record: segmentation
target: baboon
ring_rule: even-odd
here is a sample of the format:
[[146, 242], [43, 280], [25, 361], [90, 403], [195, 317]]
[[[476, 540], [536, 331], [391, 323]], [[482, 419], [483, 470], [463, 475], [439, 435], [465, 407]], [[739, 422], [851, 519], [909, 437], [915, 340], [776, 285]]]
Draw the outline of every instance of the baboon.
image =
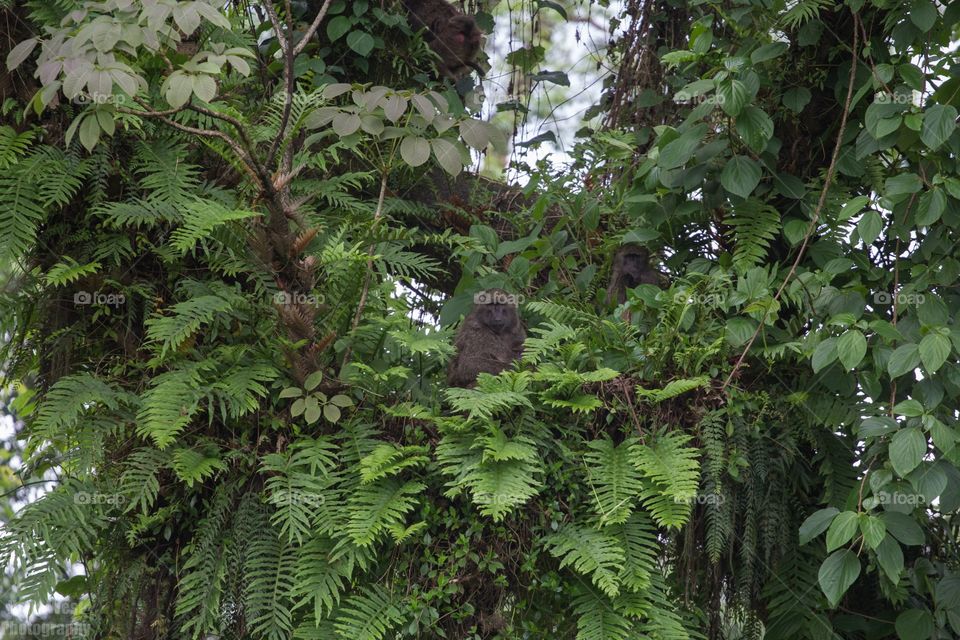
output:
[[520, 357], [526, 335], [518, 314], [515, 297], [500, 289], [489, 289], [475, 295], [473, 308], [463, 321], [458, 331], [454, 343], [458, 352], [448, 366], [447, 381], [450, 386], [461, 387], [473, 387], [479, 372], [498, 374]]
[[618, 249], [614, 257], [611, 276], [607, 291], [607, 304], [622, 304], [626, 299], [626, 290], [633, 288], [641, 284], [650, 284], [661, 286], [666, 284], [664, 276], [658, 271], [649, 265], [649, 250], [633, 242], [622, 246]]
[[444, 0], [404, 0], [403, 4], [407, 9], [411, 25], [416, 30], [425, 29], [424, 38], [440, 59], [438, 66], [441, 75], [452, 80], [456, 80], [468, 74], [471, 68], [476, 70], [483, 77], [483, 71], [475, 61], [481, 46], [481, 33], [473, 17], [464, 14]]

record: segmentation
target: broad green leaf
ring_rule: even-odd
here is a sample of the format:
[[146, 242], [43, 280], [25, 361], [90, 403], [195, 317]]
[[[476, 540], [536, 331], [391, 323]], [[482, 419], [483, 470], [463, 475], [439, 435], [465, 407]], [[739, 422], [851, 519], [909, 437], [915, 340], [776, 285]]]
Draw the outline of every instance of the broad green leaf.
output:
[[837, 338], [830, 337], [818, 344], [813, 353], [811, 360], [811, 365], [814, 373], [817, 373], [837, 359], [838, 355], [837, 344]]
[[861, 571], [861, 565], [856, 555], [848, 549], [843, 549], [835, 552], [826, 559], [821, 566], [818, 573], [818, 582], [831, 607], [836, 607], [850, 586], [855, 582]]
[[935, 590], [935, 598], [938, 609], [948, 609], [960, 607], [960, 575], [950, 575], [942, 578], [937, 584]]
[[312, 391], [319, 385], [323, 378], [323, 371], [316, 371], [308, 375], [304, 382], [304, 388], [308, 391]]
[[562, 86], [570, 87], [570, 81], [566, 72], [560, 71], [540, 71], [532, 76], [532, 80], [539, 82], [548, 82]]
[[857, 530], [858, 524], [858, 513], [851, 511], [845, 511], [838, 514], [833, 520], [828, 529], [826, 539], [827, 553], [847, 544], [853, 537]]
[[893, 410], [895, 415], [900, 415], [910, 417], [916, 417], [923, 414], [923, 407], [921, 403], [915, 399], [907, 399], [894, 406]]
[[753, 64], [758, 64], [778, 57], [787, 51], [789, 45], [785, 42], [775, 42], [762, 46], [755, 50], [751, 54], [751, 60]]
[[923, 530], [912, 516], [895, 511], [886, 511], [880, 515], [886, 526], [888, 533], [905, 545], [912, 546], [920, 546], [925, 542], [925, 538]]
[[194, 75], [192, 78], [192, 85], [193, 93], [201, 100], [205, 102], [211, 102], [216, 95], [216, 82], [210, 75]]
[[940, 15], [934, 3], [930, 0], [915, 0], [908, 11], [909, 19], [923, 32], [927, 32], [933, 27]]
[[924, 336], [919, 345], [919, 354], [925, 370], [929, 373], [932, 374], [939, 370], [951, 353], [951, 343], [948, 337], [940, 333], [931, 332]]
[[750, 97], [750, 92], [746, 85], [739, 80], [734, 79], [730, 79], [720, 83], [716, 91], [717, 99], [722, 109], [729, 115], [734, 117], [738, 116]]
[[838, 215], [838, 220], [843, 221], [852, 217], [861, 211], [870, 201], [869, 196], [856, 196], [844, 204]]
[[700, 146], [703, 135], [707, 132], [707, 125], [701, 124], [692, 128], [666, 144], [660, 151], [657, 163], [662, 169], [672, 169], [682, 166], [693, 157], [695, 153]]
[[919, 347], [915, 344], [907, 344], [899, 347], [891, 354], [887, 367], [890, 377], [894, 379], [916, 369], [920, 363]]
[[895, 629], [900, 640], [928, 640], [933, 636], [935, 629], [934, 621], [930, 612], [926, 610], [916, 609], [911, 609], [901, 613], [897, 618], [895, 624]]
[[927, 440], [920, 428], [910, 427], [898, 431], [893, 437], [890, 444], [889, 453], [891, 462], [895, 471], [902, 477], [907, 475], [920, 464], [927, 450]]
[[958, 115], [957, 109], [950, 105], [935, 104], [925, 112], [921, 134], [921, 140], [930, 150], [936, 150], [951, 136], [956, 128], [956, 122]]
[[489, 129], [491, 124], [470, 118], [463, 121], [459, 124], [459, 129], [461, 137], [470, 147], [481, 151], [485, 150], [490, 141]]
[[828, 507], [817, 511], [810, 515], [801, 525], [799, 531], [799, 544], [803, 545], [827, 530], [834, 518], [839, 512], [835, 507]]
[[[37, 38], [29, 38], [19, 43], [10, 50], [6, 59], [6, 66], [9, 71], [13, 71], [30, 55], [37, 44], [39, 42]], [[14, 34], [11, 30], [10, 35]]]
[[726, 164], [721, 174], [721, 185], [729, 192], [744, 198], [748, 197], [759, 184], [762, 172], [760, 167], [752, 158], [738, 155], [730, 159]]
[[341, 411], [335, 404], [330, 403], [323, 406], [323, 415], [326, 420], [332, 423], [336, 423], [340, 419], [341, 415]]
[[375, 41], [372, 35], [363, 31], [352, 31], [347, 36], [346, 42], [352, 50], [361, 56], [367, 56], [373, 49], [375, 45]]
[[904, 173], [888, 178], [885, 182], [885, 194], [889, 197], [900, 195], [916, 193], [922, 189], [922, 183], [918, 175], [914, 173]]
[[948, 201], [944, 190], [938, 187], [935, 187], [922, 194], [919, 200], [916, 219], [917, 226], [928, 226], [939, 220], [946, 209]]
[[353, 400], [349, 396], [338, 394], [331, 397], [330, 400], [331, 403], [339, 407], [348, 407], [353, 405]]
[[429, 159], [430, 153], [430, 143], [425, 139], [418, 136], [408, 136], [403, 139], [400, 144], [400, 153], [401, 157], [409, 166], [414, 167], [422, 165]]
[[774, 124], [768, 115], [760, 108], [753, 106], [746, 106], [736, 120], [736, 129], [748, 146], [758, 153], [762, 152], [773, 135], [774, 131]]
[[888, 534], [883, 539], [876, 549], [877, 559], [880, 567], [890, 580], [895, 583], [899, 581], [899, 577], [904, 567], [904, 557], [899, 543], [892, 537]]
[[846, 370], [851, 370], [858, 365], [866, 354], [867, 346], [867, 341], [863, 334], [858, 330], [852, 329], [841, 335], [837, 342], [837, 354], [840, 361]]
[[882, 229], [883, 222], [881, 216], [875, 211], [867, 211], [857, 223], [857, 229], [860, 236], [865, 245], [870, 245], [877, 239]]
[[336, 16], [327, 24], [326, 31], [329, 39], [331, 43], [337, 40], [348, 32], [349, 32], [352, 26], [352, 20], [346, 16]]
[[172, 108], [179, 108], [186, 104], [193, 92], [193, 83], [191, 77], [186, 74], [176, 72], [167, 78], [166, 85], [165, 98]]
[[455, 145], [447, 140], [438, 138], [430, 141], [433, 152], [440, 166], [448, 173], [455, 176], [461, 172], [463, 167], [462, 159], [459, 151]]
[[886, 528], [884, 522], [877, 517], [866, 514], [861, 514], [859, 523], [861, 532], [863, 535], [864, 541], [869, 548], [876, 549], [884, 539], [886, 534]]
[[947, 475], [939, 465], [925, 462], [912, 472], [907, 478], [917, 493], [923, 497], [924, 501], [930, 504], [943, 493], [947, 486], [949, 481]]
[[303, 413], [305, 409], [306, 403], [304, 398], [297, 398], [293, 403], [290, 410], [292, 417], [298, 417]]
[[804, 87], [797, 87], [786, 90], [782, 97], [782, 103], [789, 109], [797, 113], [801, 112], [810, 101], [812, 97], [811, 91]]
[[362, 121], [356, 113], [342, 112], [335, 115], [332, 121], [332, 129], [339, 137], [346, 137], [356, 132], [360, 128]]

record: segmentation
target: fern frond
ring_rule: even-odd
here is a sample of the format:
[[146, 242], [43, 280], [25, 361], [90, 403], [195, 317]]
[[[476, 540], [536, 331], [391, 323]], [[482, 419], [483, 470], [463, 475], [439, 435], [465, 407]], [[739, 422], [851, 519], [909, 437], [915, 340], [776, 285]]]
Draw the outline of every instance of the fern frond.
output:
[[328, 539], [320, 537], [312, 537], [298, 550], [299, 558], [296, 564], [297, 568], [296, 580], [292, 595], [296, 601], [295, 610], [312, 604], [313, 616], [315, 620], [321, 620], [325, 614], [333, 611], [339, 603], [341, 596], [346, 589], [352, 572], [351, 564], [333, 558], [332, 545]]
[[377, 480], [399, 474], [403, 469], [422, 465], [429, 462], [429, 457], [425, 455], [428, 451], [427, 447], [415, 446], [400, 446], [387, 443], [383, 443], [360, 461], [361, 480], [363, 484], [368, 484]]
[[377, 537], [391, 525], [402, 521], [404, 515], [410, 511], [416, 503], [418, 495], [425, 489], [425, 485], [412, 481], [402, 484], [394, 479], [386, 479], [359, 488], [351, 495], [348, 504], [350, 516], [346, 531], [356, 545], [365, 546], [372, 544]]
[[334, 445], [327, 440], [305, 438], [289, 448], [286, 452], [270, 454], [263, 457], [262, 471], [271, 475], [266, 482], [268, 500], [276, 509], [271, 518], [272, 523], [280, 528], [281, 535], [286, 535], [291, 543], [295, 540], [300, 543], [308, 537], [319, 517], [320, 509], [328, 499], [332, 499], [336, 495], [329, 489], [333, 480], [332, 472], [336, 462]]
[[169, 371], [159, 375], [152, 380], [152, 386], [142, 395], [140, 411], [137, 416], [138, 432], [142, 436], [151, 438], [157, 447], [162, 449], [173, 442], [178, 434], [189, 424], [192, 417], [198, 408], [199, 401], [202, 396], [202, 374], [200, 365], [195, 364], [186, 368]]
[[16, 130], [8, 126], [0, 126], [0, 170], [4, 170], [16, 163], [19, 158], [25, 155], [31, 143], [36, 136], [37, 130], [32, 128], [18, 134]]
[[45, 280], [48, 285], [59, 287], [76, 281], [84, 277], [98, 272], [102, 265], [96, 261], [85, 264], [80, 264], [70, 256], [64, 256], [62, 261], [52, 266], [47, 272], [45, 276]]
[[590, 589], [586, 590], [574, 600], [573, 609], [577, 616], [577, 633], [576, 640], [631, 640], [636, 637], [634, 630], [634, 624], [627, 618], [616, 611], [610, 601], [601, 594]]
[[124, 461], [124, 470], [120, 482], [121, 491], [125, 497], [126, 511], [131, 511], [139, 507], [143, 513], [147, 513], [152, 507], [159, 493], [160, 486], [158, 477], [163, 468], [168, 462], [170, 456], [151, 447], [143, 447], [131, 453]]
[[250, 631], [253, 635], [271, 640], [285, 640], [291, 636], [293, 628], [293, 616], [289, 596], [295, 591], [297, 554], [294, 549], [278, 536], [268, 522], [264, 520], [261, 528], [245, 546], [246, 559], [244, 565], [244, 572], [247, 582], [245, 592], [245, 610]]
[[171, 246], [176, 250], [184, 254], [194, 248], [197, 243], [209, 238], [214, 230], [231, 222], [260, 216], [261, 214], [253, 211], [237, 210], [226, 207], [216, 201], [194, 197], [186, 203], [181, 205], [182, 226], [173, 231], [170, 240]]
[[638, 398], [643, 398], [648, 400], [655, 404], [678, 396], [700, 387], [707, 386], [710, 381], [709, 376], [699, 376], [695, 378], [672, 380], [664, 388], [651, 389], [647, 389], [640, 386], [635, 387]]
[[587, 482], [591, 489], [601, 525], [624, 523], [631, 513], [643, 486], [639, 473], [631, 460], [629, 449], [634, 443], [632, 439], [625, 441], [618, 446], [608, 438], [588, 443], [589, 450], [584, 456], [584, 465], [587, 477]]
[[557, 532], [546, 537], [544, 542], [551, 554], [556, 558], [561, 558], [560, 567], [572, 566], [575, 571], [585, 576], [589, 576], [598, 588], [609, 597], [616, 597], [620, 591], [620, 570], [625, 560], [624, 550], [615, 538], [602, 531], [568, 522], [560, 528]]
[[678, 527], [685, 523], [689, 515], [690, 508], [699, 488], [700, 473], [698, 449], [684, 446], [692, 439], [690, 435], [678, 433], [665, 433], [657, 437], [652, 445], [634, 444], [631, 448], [633, 463], [651, 484], [643, 490], [641, 497], [645, 505], [659, 524], [666, 527]]
[[739, 270], [745, 271], [763, 262], [770, 244], [781, 231], [781, 217], [778, 211], [770, 205], [756, 198], [750, 198], [738, 205], [735, 211], [723, 221], [731, 228], [729, 232], [735, 240], [734, 262]]
[[40, 438], [51, 440], [73, 428], [83, 416], [94, 413], [101, 408], [116, 411], [123, 405], [136, 405], [136, 397], [111, 385], [106, 382], [87, 373], [81, 373], [63, 378], [57, 381], [43, 397], [35, 420], [32, 426], [35, 435]]
[[378, 586], [374, 585], [348, 598], [340, 609], [334, 626], [339, 637], [345, 640], [384, 640], [387, 636], [387, 632], [399, 624], [403, 619], [403, 612], [394, 600], [393, 594]]

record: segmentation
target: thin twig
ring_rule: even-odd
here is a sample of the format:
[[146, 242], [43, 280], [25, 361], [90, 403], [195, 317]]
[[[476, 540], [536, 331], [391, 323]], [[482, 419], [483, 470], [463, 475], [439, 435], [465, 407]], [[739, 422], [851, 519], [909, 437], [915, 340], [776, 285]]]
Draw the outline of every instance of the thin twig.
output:
[[303, 37], [294, 48], [294, 56], [295, 56], [302, 52], [318, 28], [333, 0], [326, 0], [315, 19], [306, 32]]
[[[858, 14], [853, 11], [854, 21], [852, 55], [847, 94], [845, 100], [840, 124], [831, 160], [817, 206], [796, 258], [778, 290], [773, 298], [772, 302], [777, 302], [780, 298], [802, 259], [826, 202], [827, 197], [835, 172], [849, 113], [852, 98], [857, 66], [859, 36], [857, 28], [859, 21]], [[748, 353], [764, 326], [764, 321], [761, 321], [720, 389], [722, 393], [729, 385], [744, 361]]]
[[[359, 303], [351, 325], [351, 335], [355, 332], [359, 324], [362, 313], [365, 306], [372, 274], [373, 261], [372, 257], [374, 252], [375, 247], [372, 243], [368, 250], [368, 260], [366, 266], [366, 272]], [[373, 223], [370, 229], [375, 229], [382, 214], [385, 198], [387, 186], [387, 173], [385, 170], [382, 175], [379, 195]], [[345, 352], [341, 369], [349, 363], [351, 354], [351, 346], [348, 345]]]

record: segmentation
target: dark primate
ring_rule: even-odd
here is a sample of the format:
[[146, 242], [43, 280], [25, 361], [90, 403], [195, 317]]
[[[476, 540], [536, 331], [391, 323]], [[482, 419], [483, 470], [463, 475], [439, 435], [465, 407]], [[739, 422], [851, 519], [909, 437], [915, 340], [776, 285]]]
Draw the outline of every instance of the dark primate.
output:
[[411, 25], [415, 30], [425, 29], [424, 38], [441, 59], [438, 65], [440, 73], [445, 77], [455, 80], [466, 75], [472, 67], [482, 76], [483, 72], [475, 60], [480, 48], [482, 34], [472, 16], [465, 15], [444, 0], [404, 0], [404, 4], [408, 11]]
[[458, 331], [454, 342], [457, 352], [449, 365], [447, 378], [449, 386], [472, 387], [479, 373], [498, 374], [520, 357], [526, 335], [518, 314], [515, 297], [500, 289], [490, 289], [475, 295], [473, 309], [465, 318]]
[[650, 284], [661, 286], [665, 284], [663, 275], [649, 265], [649, 250], [633, 242], [620, 247], [615, 254], [610, 281], [607, 292], [607, 304], [613, 304], [615, 300], [618, 305], [626, 301], [626, 290], [633, 288], [641, 284]]

